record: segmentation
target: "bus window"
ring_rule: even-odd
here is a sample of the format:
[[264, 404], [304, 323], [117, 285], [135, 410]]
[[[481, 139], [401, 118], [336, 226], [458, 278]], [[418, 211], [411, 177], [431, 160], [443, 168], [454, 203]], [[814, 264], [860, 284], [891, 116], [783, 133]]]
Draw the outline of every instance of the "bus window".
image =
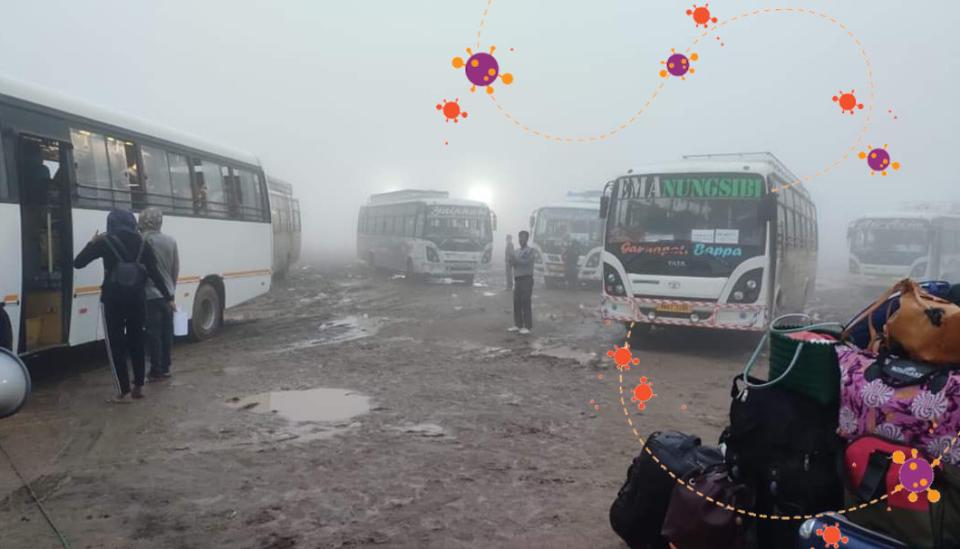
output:
[[195, 184], [198, 212], [215, 217], [226, 217], [227, 212], [225, 191], [220, 166], [212, 162], [204, 160], [194, 160], [194, 175], [196, 179]]
[[181, 155], [173, 153], [168, 153], [168, 164], [170, 173], [172, 193], [172, 206], [175, 213], [185, 214], [194, 213], [193, 205], [194, 199], [193, 192], [190, 180], [190, 171], [187, 158]]
[[415, 236], [415, 217], [412, 215], [408, 215], [404, 217], [404, 236], [411, 237]]
[[141, 150], [144, 171], [143, 178], [146, 202], [149, 205], [161, 208], [164, 212], [172, 213], [173, 205], [170, 169], [166, 151], [150, 146], [144, 145]]
[[241, 218], [240, 207], [240, 191], [237, 172], [231, 168], [226, 166], [220, 166], [221, 178], [223, 182], [225, 203], [227, 204], [227, 208], [228, 216], [232, 218]]
[[102, 135], [82, 130], [71, 129], [71, 139], [74, 149], [74, 159], [77, 185], [78, 206], [92, 207], [109, 205], [112, 201], [110, 174], [108, 165], [106, 143]]
[[237, 174], [239, 184], [240, 200], [241, 206], [240, 210], [241, 218], [251, 220], [260, 220], [263, 218], [261, 210], [262, 204], [260, 197], [260, 188], [257, 176], [252, 171], [241, 169], [233, 171]]
[[106, 140], [108, 162], [110, 173], [111, 186], [113, 190], [113, 203], [117, 206], [131, 207], [133, 191], [140, 190], [137, 174], [136, 153], [134, 143], [108, 136]]

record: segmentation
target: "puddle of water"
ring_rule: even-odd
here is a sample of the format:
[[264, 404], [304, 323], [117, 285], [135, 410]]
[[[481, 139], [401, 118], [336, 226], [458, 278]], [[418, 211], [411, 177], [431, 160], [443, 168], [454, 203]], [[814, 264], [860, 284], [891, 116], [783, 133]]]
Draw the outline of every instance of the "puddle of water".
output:
[[539, 340], [533, 342], [531, 356], [545, 356], [562, 359], [573, 360], [583, 366], [590, 364], [597, 357], [596, 353], [582, 351], [563, 345], [547, 343]]
[[431, 423], [421, 423], [421, 424], [401, 426], [403, 427], [394, 427], [395, 430], [405, 433], [414, 434], [426, 437], [442, 437], [446, 434], [444, 429], [439, 425]]
[[299, 391], [281, 391], [256, 394], [228, 404], [232, 407], [259, 413], [275, 413], [293, 422], [341, 423], [358, 415], [364, 414], [370, 411], [370, 398], [344, 389], [317, 388]]
[[369, 337], [377, 334], [382, 323], [382, 319], [365, 316], [350, 316], [340, 319], [322, 323], [319, 327], [320, 337], [293, 343], [277, 349], [273, 352], [283, 352], [306, 349], [318, 346], [337, 344]]

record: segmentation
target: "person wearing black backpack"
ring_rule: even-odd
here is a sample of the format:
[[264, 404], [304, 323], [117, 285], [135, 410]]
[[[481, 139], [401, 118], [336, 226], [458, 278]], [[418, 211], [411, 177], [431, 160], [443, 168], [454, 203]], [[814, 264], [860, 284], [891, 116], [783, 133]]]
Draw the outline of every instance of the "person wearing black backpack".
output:
[[[127, 397], [142, 398], [145, 373], [144, 334], [146, 281], [148, 276], [170, 306], [174, 308], [174, 297], [170, 294], [158, 269], [154, 253], [149, 245], [138, 232], [136, 218], [131, 211], [115, 209], [108, 214], [106, 234], [97, 233], [74, 260], [74, 268], [81, 269], [96, 259], [103, 259], [104, 277], [101, 292], [108, 354], [113, 365], [119, 395], [111, 400], [117, 403], [128, 402]], [[132, 364], [134, 376], [132, 391], [127, 366], [128, 356]]]

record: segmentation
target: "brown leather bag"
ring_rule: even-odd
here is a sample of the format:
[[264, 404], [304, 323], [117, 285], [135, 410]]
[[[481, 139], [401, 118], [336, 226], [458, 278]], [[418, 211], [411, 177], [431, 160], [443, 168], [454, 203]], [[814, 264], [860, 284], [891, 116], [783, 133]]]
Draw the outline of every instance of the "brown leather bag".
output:
[[876, 351], [883, 345], [890, 349], [899, 346], [913, 359], [934, 364], [960, 364], [960, 307], [950, 302], [931, 295], [924, 291], [912, 279], [904, 279], [897, 283], [854, 321], [852, 325], [884, 304], [893, 293], [900, 292], [899, 308], [885, 324], [883, 338], [871, 327], [871, 343], [868, 349]]

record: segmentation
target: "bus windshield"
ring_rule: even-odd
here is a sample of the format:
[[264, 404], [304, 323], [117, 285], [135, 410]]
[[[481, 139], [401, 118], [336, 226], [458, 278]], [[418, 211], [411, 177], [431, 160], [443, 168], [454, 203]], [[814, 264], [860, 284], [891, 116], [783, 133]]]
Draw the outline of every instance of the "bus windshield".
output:
[[864, 219], [856, 222], [850, 236], [851, 251], [856, 254], [862, 263], [882, 265], [909, 265], [918, 258], [927, 254], [929, 246], [928, 222], [918, 219], [903, 219], [889, 218], [887, 219]]
[[619, 181], [613, 209], [608, 216], [606, 241], [608, 250], [618, 255], [630, 272], [657, 275], [727, 277], [743, 260], [764, 254], [766, 226], [758, 220], [759, 199], [763, 194], [763, 178], [755, 174], [731, 174], [684, 176], [671, 174], [660, 176], [641, 176]]
[[485, 209], [476, 207], [432, 206], [428, 210], [424, 232], [424, 236], [429, 239], [466, 239], [478, 242], [488, 242], [492, 240], [489, 211]]
[[[534, 241], [539, 243], [544, 252], [551, 253], [559, 253], [559, 248], [566, 239], [575, 240], [592, 248], [601, 244], [602, 234], [602, 223], [597, 209], [579, 208], [544, 208], [539, 211], [533, 237]], [[553, 250], [547, 248], [558, 248]]]

